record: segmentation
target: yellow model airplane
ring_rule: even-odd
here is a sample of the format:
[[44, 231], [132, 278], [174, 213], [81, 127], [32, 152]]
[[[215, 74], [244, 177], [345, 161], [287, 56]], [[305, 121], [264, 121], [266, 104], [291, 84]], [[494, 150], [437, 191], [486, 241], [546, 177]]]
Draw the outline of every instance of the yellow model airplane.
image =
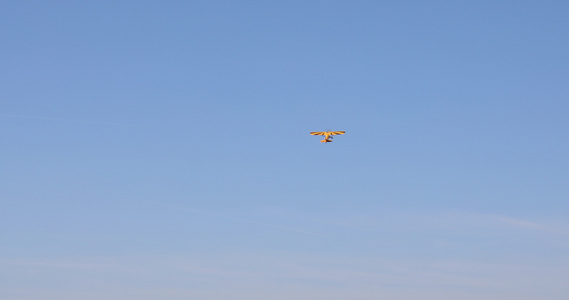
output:
[[327, 131], [323, 132], [310, 132], [311, 135], [320, 135], [324, 136], [324, 140], [319, 141], [321, 142], [328, 143], [328, 142], [332, 142], [333, 136], [336, 135], [340, 135], [345, 134], [345, 131]]

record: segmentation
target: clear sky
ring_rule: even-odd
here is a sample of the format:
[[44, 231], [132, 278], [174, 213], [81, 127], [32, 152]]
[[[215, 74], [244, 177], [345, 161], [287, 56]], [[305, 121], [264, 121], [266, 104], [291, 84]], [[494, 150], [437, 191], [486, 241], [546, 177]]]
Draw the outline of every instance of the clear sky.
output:
[[[251, 300], [345, 300], [565, 299], [569, 293], [569, 1], [448, 1], [1, 1], [0, 6], [0, 294], [1, 300], [150, 299]], [[346, 134], [325, 145], [309, 131], [346, 130]]]

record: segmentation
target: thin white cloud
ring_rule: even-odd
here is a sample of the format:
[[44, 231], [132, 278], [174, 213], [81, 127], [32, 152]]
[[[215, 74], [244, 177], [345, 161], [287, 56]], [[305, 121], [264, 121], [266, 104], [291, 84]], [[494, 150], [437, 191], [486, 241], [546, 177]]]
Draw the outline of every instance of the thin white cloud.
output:
[[556, 234], [565, 235], [569, 235], [569, 231], [562, 229], [563, 228], [558, 228], [531, 220], [524, 220], [522, 219], [499, 215], [488, 215], [488, 217], [503, 224], [517, 228], [524, 229], [539, 231]]
[[[566, 266], [562, 264], [545, 265], [537, 262], [470, 262], [448, 259], [392, 259], [377, 257], [364, 257], [264, 252], [227, 253], [171, 256], [147, 255], [133, 257], [85, 258], [81, 257], [37, 260], [30, 264], [20, 264], [20, 269], [8, 269], [14, 277], [25, 275], [32, 280], [44, 280], [44, 276], [54, 277], [55, 287], [37, 289], [34, 294], [51, 293], [51, 298], [65, 299], [68, 292], [74, 293], [76, 297], [93, 292], [88, 288], [94, 286], [99, 291], [107, 291], [113, 298], [117, 293], [127, 297], [113, 299], [156, 299], [159, 294], [163, 297], [205, 296], [201, 299], [234, 299], [244, 300], [277, 299], [375, 299], [379, 296], [395, 299], [440, 299], [449, 300], [462, 293], [468, 299], [532, 299], [523, 295], [550, 295], [549, 299], [561, 299], [568, 292]], [[70, 289], [68, 284], [89, 280], [89, 285], [76, 286]], [[38, 267], [49, 272], [38, 272]], [[95, 266], [86, 261], [96, 261]], [[144, 265], [143, 270], [138, 269], [138, 265]], [[0, 290], [0, 296], [7, 293]]]

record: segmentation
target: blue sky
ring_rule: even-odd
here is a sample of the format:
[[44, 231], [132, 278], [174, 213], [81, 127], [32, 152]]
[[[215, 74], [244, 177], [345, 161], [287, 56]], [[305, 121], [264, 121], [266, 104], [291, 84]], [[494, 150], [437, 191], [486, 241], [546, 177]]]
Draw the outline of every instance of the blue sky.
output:
[[[0, 79], [0, 298], [9, 300], [40, 299], [248, 299], [564, 299], [569, 292], [569, 202], [569, 97], [569, 2], [563, 1], [123, 1], [4, 1], [0, 6], [1, 68]], [[344, 130], [348, 133], [325, 145], [307, 133], [317, 130]]]

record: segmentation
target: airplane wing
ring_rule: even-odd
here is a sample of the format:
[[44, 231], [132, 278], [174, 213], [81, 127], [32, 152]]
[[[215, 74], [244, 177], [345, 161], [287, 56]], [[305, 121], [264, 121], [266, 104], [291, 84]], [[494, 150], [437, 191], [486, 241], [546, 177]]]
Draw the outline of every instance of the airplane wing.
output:
[[327, 133], [323, 132], [310, 132], [311, 135], [324, 135]]
[[345, 131], [333, 131], [328, 133], [331, 135], [338, 135], [345, 134]]

